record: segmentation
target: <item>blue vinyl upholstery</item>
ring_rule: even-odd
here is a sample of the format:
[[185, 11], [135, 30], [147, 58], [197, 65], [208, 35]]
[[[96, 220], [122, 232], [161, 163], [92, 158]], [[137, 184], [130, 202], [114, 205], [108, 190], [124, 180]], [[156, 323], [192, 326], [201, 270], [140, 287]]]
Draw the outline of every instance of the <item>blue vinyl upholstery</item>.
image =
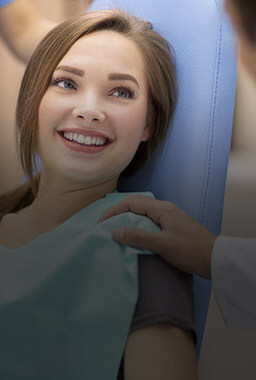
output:
[[[153, 23], [154, 29], [164, 36], [172, 45], [176, 53], [176, 57], [179, 93], [178, 104], [172, 124], [172, 129], [157, 159], [130, 179], [120, 184], [120, 191], [152, 191], [156, 198], [174, 202], [196, 220], [216, 234], [220, 234], [221, 226], [224, 192], [231, 136], [236, 76], [235, 43], [232, 30], [220, 2], [216, 0], [113, 0], [94, 0], [90, 10], [109, 8], [119, 8], [132, 13]], [[197, 358], [199, 356], [207, 314], [211, 285], [210, 281], [194, 276], [195, 312], [196, 328], [198, 336], [197, 351]]]

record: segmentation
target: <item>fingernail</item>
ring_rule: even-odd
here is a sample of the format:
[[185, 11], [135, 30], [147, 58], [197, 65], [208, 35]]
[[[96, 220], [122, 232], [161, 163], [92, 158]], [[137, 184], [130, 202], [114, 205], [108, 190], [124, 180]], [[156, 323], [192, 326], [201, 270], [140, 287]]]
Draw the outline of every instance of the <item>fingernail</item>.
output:
[[122, 242], [124, 234], [124, 228], [120, 228], [118, 229], [117, 229], [113, 231], [112, 230], [112, 235], [113, 239], [117, 241], [118, 242]]

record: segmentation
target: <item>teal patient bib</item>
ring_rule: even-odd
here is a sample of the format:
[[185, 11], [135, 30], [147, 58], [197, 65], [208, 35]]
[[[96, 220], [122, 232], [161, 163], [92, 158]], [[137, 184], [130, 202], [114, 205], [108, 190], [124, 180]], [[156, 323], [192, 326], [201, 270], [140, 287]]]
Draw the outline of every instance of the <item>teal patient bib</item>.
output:
[[[36, 380], [112, 380], [116, 379], [138, 295], [137, 268], [137, 254], [146, 254], [152, 252], [119, 245], [112, 240], [111, 231], [118, 226], [135, 226], [149, 230], [156, 231], [160, 229], [148, 218], [129, 213], [118, 215], [97, 225], [97, 220], [111, 207], [129, 195], [116, 192], [108, 195], [80, 211], [54, 230], [37, 238], [21, 248], [13, 250], [0, 246], [0, 379], [7, 380], [29, 379]], [[143, 195], [152, 196], [148, 192]]]

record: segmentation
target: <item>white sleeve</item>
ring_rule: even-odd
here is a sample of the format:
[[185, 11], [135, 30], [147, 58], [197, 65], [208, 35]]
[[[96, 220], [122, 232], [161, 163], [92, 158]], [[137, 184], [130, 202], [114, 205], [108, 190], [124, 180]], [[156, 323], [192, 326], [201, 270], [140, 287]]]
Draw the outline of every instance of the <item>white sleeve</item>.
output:
[[213, 287], [217, 302], [227, 328], [241, 328], [256, 329], [256, 238], [242, 238], [219, 236], [216, 240], [214, 245], [212, 257], [211, 268]]

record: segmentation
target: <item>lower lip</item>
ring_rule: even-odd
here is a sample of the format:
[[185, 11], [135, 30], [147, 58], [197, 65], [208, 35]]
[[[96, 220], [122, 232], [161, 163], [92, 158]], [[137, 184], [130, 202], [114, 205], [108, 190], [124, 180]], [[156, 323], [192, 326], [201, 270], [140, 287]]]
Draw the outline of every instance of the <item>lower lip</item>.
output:
[[93, 154], [101, 152], [107, 148], [111, 143], [111, 142], [106, 143], [105, 145], [99, 146], [92, 146], [82, 145], [73, 141], [72, 141], [65, 139], [61, 133], [58, 133], [61, 139], [65, 146], [74, 151], [85, 153], [89, 153]]

